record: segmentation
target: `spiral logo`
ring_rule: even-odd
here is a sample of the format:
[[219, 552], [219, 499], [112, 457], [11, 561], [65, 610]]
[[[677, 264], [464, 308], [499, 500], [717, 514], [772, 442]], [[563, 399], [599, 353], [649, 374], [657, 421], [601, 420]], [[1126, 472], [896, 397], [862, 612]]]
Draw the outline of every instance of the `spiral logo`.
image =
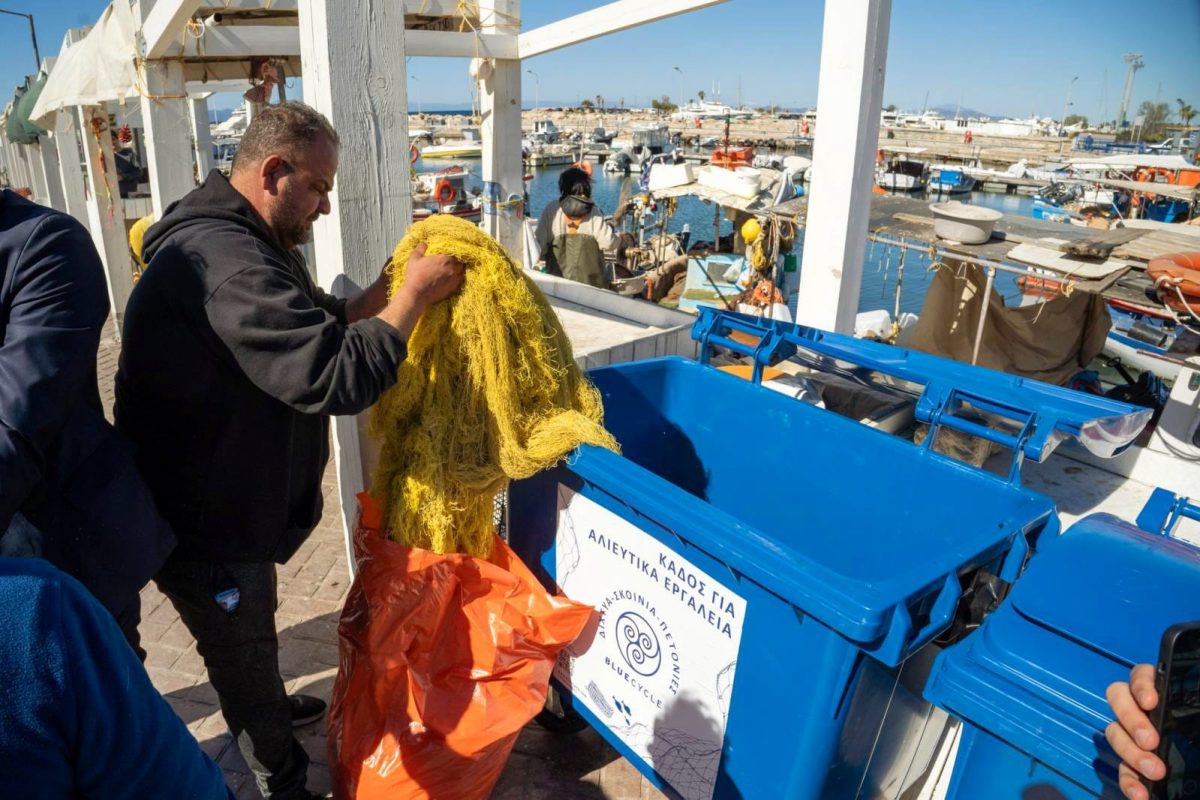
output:
[[657, 673], [661, 665], [661, 648], [652, 626], [647, 620], [635, 612], [628, 611], [621, 614], [616, 621], [617, 640], [621, 656], [634, 671], [643, 676], [651, 676]]

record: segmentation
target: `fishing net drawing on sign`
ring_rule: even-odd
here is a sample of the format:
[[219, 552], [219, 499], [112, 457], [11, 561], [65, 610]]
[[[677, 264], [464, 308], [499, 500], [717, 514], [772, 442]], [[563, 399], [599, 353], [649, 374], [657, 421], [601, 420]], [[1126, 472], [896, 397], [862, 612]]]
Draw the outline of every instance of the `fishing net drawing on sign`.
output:
[[644, 755], [654, 768], [684, 800], [711, 800], [714, 792], [717, 773], [722, 751], [721, 743], [697, 736], [685, 730], [668, 726], [665, 719], [661, 719], [652, 727], [638, 722], [628, 726], [611, 726], [613, 730], [637, 752]]

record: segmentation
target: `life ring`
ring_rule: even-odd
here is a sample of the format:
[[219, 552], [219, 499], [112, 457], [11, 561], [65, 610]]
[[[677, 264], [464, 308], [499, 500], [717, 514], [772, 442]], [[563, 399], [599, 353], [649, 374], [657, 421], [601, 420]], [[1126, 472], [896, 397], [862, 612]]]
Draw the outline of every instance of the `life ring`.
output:
[[411, 143], [410, 146], [410, 164], [415, 164], [419, 157], [420, 153], [415, 143]]
[[1200, 251], [1168, 255], [1152, 259], [1147, 266], [1147, 274], [1154, 282], [1160, 299], [1173, 309], [1181, 311], [1187, 310], [1193, 313], [1200, 313]]
[[447, 180], [443, 178], [439, 180], [435, 186], [434, 196], [439, 203], [446, 204], [452, 203], [457, 198], [457, 193], [453, 185]]

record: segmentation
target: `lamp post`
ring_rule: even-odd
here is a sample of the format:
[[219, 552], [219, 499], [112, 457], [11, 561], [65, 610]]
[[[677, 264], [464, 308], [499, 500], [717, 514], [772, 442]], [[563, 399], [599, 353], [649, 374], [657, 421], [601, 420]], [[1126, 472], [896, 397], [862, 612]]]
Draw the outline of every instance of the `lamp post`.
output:
[[1062, 129], [1062, 140], [1060, 143], [1060, 153], [1062, 153], [1065, 147], [1066, 129], [1066, 119], [1069, 108], [1071, 106], [1070, 97], [1073, 84], [1078, 80], [1079, 76], [1074, 76], [1068, 84], [1061, 125]]
[[29, 24], [32, 43], [35, 59], [35, 68], [34, 75], [40, 70], [41, 62], [40, 55], [37, 42], [33, 16], [29, 14], [0, 9], [0, 13], [27, 18]]
[[534, 75], [535, 83], [535, 113], [539, 110], [540, 102], [539, 94], [540, 90], [540, 82], [537, 73], [532, 70], [526, 70], [528, 74]]
[[681, 109], [684, 100], [683, 93], [683, 73], [679, 66], [674, 66], [673, 70], [679, 73], [679, 85], [680, 89], [677, 101], [677, 106]]

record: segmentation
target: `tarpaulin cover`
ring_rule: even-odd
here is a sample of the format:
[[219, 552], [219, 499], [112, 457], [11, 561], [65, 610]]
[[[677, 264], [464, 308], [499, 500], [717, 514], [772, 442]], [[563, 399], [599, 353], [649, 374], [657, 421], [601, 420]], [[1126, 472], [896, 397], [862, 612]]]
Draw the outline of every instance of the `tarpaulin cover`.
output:
[[27, 77], [25, 83], [17, 89], [8, 119], [5, 133], [9, 141], [16, 144], [31, 145], [37, 143], [38, 137], [47, 131], [30, 121], [30, 112], [42, 92], [47, 80], [46, 76], [42, 75], [35, 80], [31, 77]]
[[928, 290], [917, 325], [904, 340], [905, 346], [970, 364], [984, 301], [989, 305], [977, 365], [1058, 385], [1064, 385], [1102, 351], [1111, 322], [1105, 302], [1099, 295], [1076, 293], [1069, 297], [1057, 297], [1041, 305], [1009, 308], [995, 289], [985, 298], [985, 281], [981, 270], [971, 265], [963, 265], [960, 270], [946, 265], [940, 268]]
[[85, 38], [62, 49], [41, 97], [30, 110], [30, 119], [53, 128], [53, 114], [58, 110], [75, 106], [91, 106], [135, 96], [138, 84], [136, 26], [130, 4], [123, 1], [109, 4]]
[[383, 536], [379, 506], [363, 493], [355, 545], [358, 569], [339, 623], [340, 665], [332, 694], [328, 742], [335, 797], [364, 800], [418, 798], [438, 800], [485, 800], [494, 786], [520, 731], [544, 706], [550, 674], [559, 651], [577, 638], [595, 613], [592, 608], [549, 593], [499, 537], [488, 560], [459, 554], [442, 555], [400, 544]]

